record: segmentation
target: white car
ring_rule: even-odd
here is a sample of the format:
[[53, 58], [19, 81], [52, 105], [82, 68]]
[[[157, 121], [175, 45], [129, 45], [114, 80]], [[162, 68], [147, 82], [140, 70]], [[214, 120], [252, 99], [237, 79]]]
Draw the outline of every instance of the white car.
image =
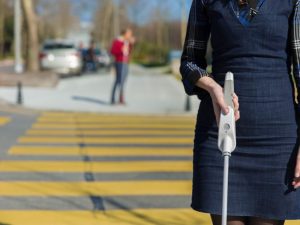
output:
[[81, 54], [72, 42], [65, 40], [47, 40], [43, 45], [40, 54], [40, 66], [42, 70], [51, 70], [60, 74], [69, 74], [80, 75], [82, 70], [82, 65]]

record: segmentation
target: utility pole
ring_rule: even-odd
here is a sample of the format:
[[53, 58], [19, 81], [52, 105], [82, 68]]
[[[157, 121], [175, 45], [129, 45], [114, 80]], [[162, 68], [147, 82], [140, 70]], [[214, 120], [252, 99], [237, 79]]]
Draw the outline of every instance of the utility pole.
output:
[[15, 71], [17, 74], [21, 74], [23, 72], [22, 57], [22, 48], [21, 44], [22, 40], [21, 32], [22, 15], [21, 6], [21, 0], [14, 0], [14, 32], [15, 58]]

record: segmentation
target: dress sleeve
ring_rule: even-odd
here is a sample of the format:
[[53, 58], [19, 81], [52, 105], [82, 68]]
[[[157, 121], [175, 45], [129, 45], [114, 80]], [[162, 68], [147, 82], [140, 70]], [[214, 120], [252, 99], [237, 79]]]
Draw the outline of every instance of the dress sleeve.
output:
[[297, 97], [298, 103], [296, 106], [297, 108], [297, 118], [299, 122], [300, 120], [300, 10], [300, 1], [298, 0], [297, 1], [295, 7], [293, 16], [292, 21], [292, 33], [291, 38], [292, 44], [292, 48], [293, 68], [293, 75], [295, 79], [297, 91], [298, 93]]
[[183, 53], [181, 59], [180, 72], [182, 76], [182, 80], [185, 90], [188, 95], [197, 95], [201, 99], [208, 95], [208, 92], [203, 89], [196, 86], [195, 85], [200, 78], [206, 76], [211, 76], [206, 70], [207, 64], [205, 56], [206, 56], [207, 45], [210, 34], [210, 24], [209, 19], [207, 15], [203, 0], [193, 0], [190, 12], [187, 30], [187, 33], [183, 49]]

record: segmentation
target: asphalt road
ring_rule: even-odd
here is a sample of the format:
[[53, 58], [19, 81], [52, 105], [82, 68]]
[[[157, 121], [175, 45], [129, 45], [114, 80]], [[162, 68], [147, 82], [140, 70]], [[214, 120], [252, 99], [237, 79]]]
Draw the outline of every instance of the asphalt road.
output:
[[109, 225], [130, 224], [207, 224], [207, 216], [194, 213], [189, 207], [191, 183], [191, 150], [193, 123], [194, 118], [190, 116], [140, 116], [76, 113], [57, 113], [51, 112], [35, 113], [27, 115], [16, 113], [3, 112], [0, 118], [1, 161], [0, 166], [0, 224], [22, 225], [47, 224], [71, 225], [78, 224], [105, 224]]
[[[153, 116], [88, 113], [42, 112], [14, 112], [10, 111], [0, 113], [0, 224], [13, 225], [91, 225], [95, 224], [116, 225], [206, 225], [210, 224], [209, 215], [193, 212], [189, 206], [190, 202], [192, 170], [192, 145], [195, 116], [181, 116], [159, 115]], [[297, 225], [297, 221], [290, 221], [286, 225]]]

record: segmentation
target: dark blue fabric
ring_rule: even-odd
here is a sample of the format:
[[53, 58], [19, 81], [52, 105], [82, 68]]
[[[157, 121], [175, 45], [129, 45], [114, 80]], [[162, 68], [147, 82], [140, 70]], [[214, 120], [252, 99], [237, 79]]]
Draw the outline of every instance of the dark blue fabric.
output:
[[209, 19], [206, 12], [206, 9], [202, 1], [203, 0], [194, 0], [191, 7], [187, 29], [187, 33], [184, 45], [181, 59], [180, 72], [182, 76], [182, 80], [185, 90], [188, 95], [197, 95], [200, 100], [209, 96], [207, 91], [197, 86], [196, 84], [199, 79], [204, 76], [210, 76], [206, 70], [207, 62], [205, 56], [206, 54], [207, 44], [210, 34], [210, 24]]
[[[298, 141], [296, 115], [290, 69], [291, 64], [289, 48], [289, 28], [290, 16], [293, 11], [293, 1], [265, 0], [260, 8], [259, 14], [253, 18], [246, 27], [238, 18], [228, 1], [207, 0], [206, 7], [211, 25], [211, 38], [213, 50], [213, 78], [222, 86], [226, 72], [231, 71], [235, 74], [235, 86], [236, 92], [239, 97], [241, 117], [237, 124], [237, 150], [233, 153], [230, 163], [229, 188], [229, 215], [236, 216], [250, 216], [281, 220], [290, 219], [300, 219], [300, 190], [294, 190], [291, 185], [293, 178], [299, 143]], [[201, 102], [197, 119], [194, 150], [194, 169], [192, 207], [196, 210], [221, 215], [222, 195], [223, 159], [217, 147], [218, 130], [213, 110], [211, 98], [204, 98]]]
[[[250, 17], [249, 15], [250, 9], [250, 5], [248, 4], [244, 6], [240, 7], [239, 6], [237, 1], [230, 1], [230, 4], [232, 8], [236, 15], [236, 16], [244, 26], [248, 26], [250, 25], [252, 20], [255, 17]], [[258, 0], [257, 5], [255, 8], [256, 11], [259, 11], [261, 6], [262, 6], [265, 0]]]

